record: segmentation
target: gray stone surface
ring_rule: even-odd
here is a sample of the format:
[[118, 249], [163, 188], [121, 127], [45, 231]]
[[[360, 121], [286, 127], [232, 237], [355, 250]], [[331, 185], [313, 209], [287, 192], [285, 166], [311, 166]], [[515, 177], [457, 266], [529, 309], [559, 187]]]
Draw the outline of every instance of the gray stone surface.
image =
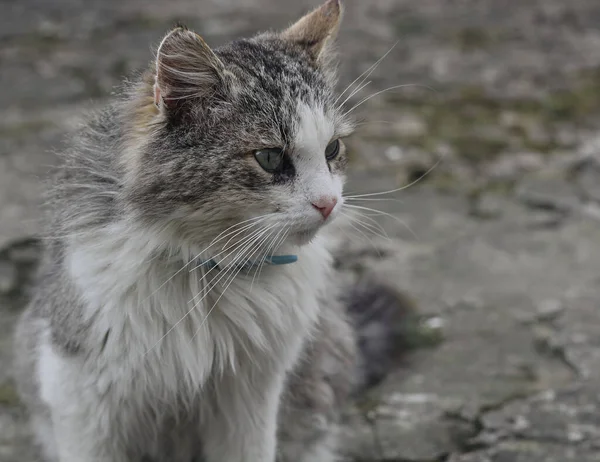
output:
[[[361, 397], [347, 410], [341, 434], [346, 459], [363, 462], [555, 462], [600, 460], [600, 314], [600, 81], [600, 3], [596, 0], [447, 1], [443, 0], [347, 0], [346, 20], [340, 37], [342, 89], [398, 41], [391, 53], [370, 77], [370, 85], [348, 103], [349, 109], [371, 93], [399, 84], [413, 84], [370, 99], [355, 111], [365, 121], [349, 142], [352, 168], [348, 190], [353, 193], [391, 190], [412, 183], [435, 165], [432, 171], [409, 188], [376, 201], [348, 202], [385, 211], [359, 220], [378, 219], [390, 240], [347, 227], [346, 270], [359, 271], [366, 267], [401, 287], [414, 301], [420, 313], [411, 340], [412, 349], [384, 382]], [[215, 44], [260, 29], [283, 26], [315, 2], [173, 0], [168, 2], [154, 0], [11, 0], [3, 2], [0, 22], [0, 202], [0, 462], [37, 462], [23, 413], [10, 378], [11, 331], [25, 300], [27, 288], [39, 252], [35, 237], [44, 178], [64, 140], [83, 111], [102, 106], [122, 76], [143, 66], [162, 33], [180, 18]]]

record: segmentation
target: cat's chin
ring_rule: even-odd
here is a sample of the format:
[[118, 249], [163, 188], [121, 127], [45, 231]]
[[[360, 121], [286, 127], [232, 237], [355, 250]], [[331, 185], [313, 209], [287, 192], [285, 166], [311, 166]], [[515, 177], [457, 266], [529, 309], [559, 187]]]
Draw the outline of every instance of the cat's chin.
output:
[[316, 236], [320, 229], [320, 226], [313, 229], [298, 231], [290, 235], [290, 236], [287, 240], [291, 243], [298, 246], [303, 246], [309, 244]]
[[294, 245], [299, 246], [303, 246], [308, 244], [312, 242], [323, 229], [329, 226], [332, 221], [331, 217], [329, 220], [315, 224], [303, 227], [304, 228], [293, 230], [295, 231], [291, 232], [286, 241]]

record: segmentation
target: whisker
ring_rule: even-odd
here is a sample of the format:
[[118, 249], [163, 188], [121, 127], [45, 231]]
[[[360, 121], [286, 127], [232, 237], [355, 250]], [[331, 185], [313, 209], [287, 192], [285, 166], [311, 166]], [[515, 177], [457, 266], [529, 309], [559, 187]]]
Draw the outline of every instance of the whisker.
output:
[[[238, 254], [229, 265], [226, 266], [223, 270], [223, 274], [214, 281], [210, 288], [205, 288], [202, 290], [204, 294], [199, 301], [194, 304], [174, 325], [170, 327], [164, 335], [144, 353], [144, 357], [149, 353], [169, 335], [179, 324], [185, 320], [210, 292], [229, 272], [231, 268], [235, 268], [236, 262], [247, 253], [246, 250], [252, 246], [256, 240], [254, 240], [242, 250]], [[201, 294], [198, 294], [187, 302], [189, 303], [193, 302], [196, 297]], [[202, 279], [214, 268], [213, 266], [202, 278]], [[240, 269], [242, 269], [244, 265], [240, 265]], [[255, 239], [260, 239], [260, 235], [259, 237]], [[272, 227], [276, 225], [271, 225]]]
[[[373, 232], [379, 236], [385, 238], [389, 240], [389, 237], [382, 225], [370, 216], [365, 213], [362, 213], [358, 211], [354, 211], [357, 215], [370, 221], [372, 223], [366, 223], [362, 221], [356, 217], [350, 214], [346, 214], [347, 217], [353, 219], [358, 223], [360, 223], [364, 226], [370, 227], [372, 232]], [[374, 227], [377, 231], [381, 231], [383, 235], [376, 233], [372, 230]]]
[[245, 220], [229, 227], [217, 236], [206, 249], [205, 249], [188, 262], [186, 263], [178, 270], [164, 282], [148, 296], [142, 301], [142, 304], [151, 298], [161, 289], [168, 283], [196, 260], [200, 255], [208, 250], [213, 245], [221, 239], [216, 240], [219, 236], [232, 228], [252, 220], [264, 219], [273, 214], [267, 214], [261, 216]]
[[347, 96], [341, 104], [340, 102], [339, 108], [341, 108], [355, 95], [361, 91], [368, 86], [371, 82], [372, 81], [367, 81], [367, 82], [360, 85]]
[[282, 246], [290, 232], [290, 229], [288, 229], [283, 236], [280, 241], [280, 242], [277, 243], [276, 248], [275, 246], [276, 252]]
[[[228, 248], [223, 247], [221, 251], [212, 257], [212, 259], [216, 258], [233, 248], [231, 252], [223, 258], [226, 258], [232, 254], [238, 246], [245, 243], [261, 232], [265, 228], [259, 228], [258, 230], [254, 230], [248, 235], [237, 241], [231, 246], [227, 247]], [[207, 262], [202, 262], [193, 268], [188, 271], [192, 272], [205, 265]], [[229, 243], [231, 239], [226, 242]]]
[[[237, 232], [230, 237], [225, 243], [222, 247], [223, 250], [226, 250], [232, 246], [229, 245], [234, 238], [238, 235], [245, 230], [244, 228], [239, 232]], [[246, 225], [246, 226], [251, 227], [251, 225]], [[233, 246], [237, 245], [234, 242]]]
[[[269, 250], [269, 252], [273, 253], [277, 252], [277, 251], [279, 247], [283, 242], [287, 236], [289, 232], [289, 228], [288, 230], [284, 232], [279, 240], [277, 236], [280, 234], [278, 233], [276, 237], [275, 235], [274, 242], [278, 242], [273, 246], [273, 250]], [[264, 260], [259, 264], [258, 271], [258, 277], [260, 280], [260, 275], [264, 266], [265, 266], [265, 262]], [[252, 290], [254, 279], [255, 278], [257, 273], [256, 274], [256, 270], [251, 285], [251, 290]], [[284, 226], [287, 226], [288, 221]], [[281, 229], [285, 229], [285, 227]]]
[[273, 213], [269, 213], [269, 214], [262, 215], [257, 217], [250, 218], [237, 223], [227, 228], [214, 238], [211, 242], [211, 244], [218, 242], [218, 238], [225, 233], [231, 229], [242, 224], [252, 221], [260, 219], [264, 219], [272, 215], [273, 215]]
[[229, 240], [224, 244], [223, 248], [227, 247], [227, 245], [234, 237], [238, 235], [245, 230], [255, 226], [274, 214], [270, 213], [271, 214], [266, 214], [259, 217], [243, 221], [234, 226], [238, 226], [245, 223], [249, 221], [256, 220], [252, 223], [246, 225], [239, 229], [234, 229], [228, 233], [224, 234], [227, 230], [231, 229], [231, 227], [228, 228], [215, 237], [208, 247], [198, 254], [195, 258], [198, 258], [201, 254], [205, 252], [213, 245], [229, 236], [231, 236]]
[[443, 158], [443, 156], [436, 161], [432, 167], [431, 167], [419, 177], [408, 184], [398, 188], [392, 190], [381, 192], [362, 194], [359, 195], [345, 196], [345, 198], [350, 198], [354, 199], [372, 196], [387, 194], [391, 194], [397, 192], [402, 191], [416, 184], [420, 181], [439, 165]]
[[346, 87], [342, 93], [341, 92], [333, 103], [334, 107], [341, 98], [352, 86], [364, 76], [364, 77], [358, 85], [365, 81], [378, 66], [389, 54], [397, 45], [400, 42], [398, 41], [393, 44], [391, 48], [381, 57], [373, 64]]
[[[264, 254], [266, 258], [269, 254], [275, 252], [270, 249], [274, 249], [274, 245], [278, 238], [280, 234], [284, 231], [286, 227], [289, 222], [287, 222], [281, 228], [273, 237], [271, 241], [265, 250]], [[263, 259], [259, 264], [255, 270], [251, 285], [250, 290], [252, 290], [254, 282], [258, 274], [260, 278], [260, 273], [265, 263], [264, 256]], [[270, 233], [268, 237], [271, 237], [272, 233]]]
[[269, 253], [269, 250], [272, 244], [272, 240], [273, 234], [277, 235], [282, 231], [283, 227], [279, 229], [279, 230], [275, 229], [265, 236], [262, 240], [257, 246], [258, 250], [262, 249], [264, 244], [271, 240], [264, 248], [264, 250], [260, 256], [258, 257], [259, 261], [255, 269], [251, 284], [250, 291], [252, 290], [255, 279], [258, 269], [263, 264]]
[[273, 252], [277, 252], [281, 246], [285, 241], [290, 231], [290, 230], [289, 226], [279, 240], [275, 244]]
[[352, 221], [349, 221], [348, 224], [361, 235], [370, 242], [370, 243], [378, 254], [380, 258], [381, 257], [381, 253], [380, 251], [374, 243], [372, 239], [367, 236], [362, 230], [356, 227]]
[[192, 336], [190, 340], [191, 341], [196, 337], [206, 322], [208, 318], [215, 308], [222, 297], [233, 281], [242, 270], [242, 266], [236, 270], [234, 266], [234, 270], [230, 274], [231, 278], [225, 281], [226, 286], [225, 287], [219, 296], [208, 311], [206, 315], [196, 330], [196, 331]]
[[393, 219], [399, 223], [403, 226], [412, 234], [415, 239], [419, 240], [418, 236], [414, 232], [409, 226], [398, 217], [391, 214], [383, 211], [362, 206], [353, 205], [347, 204], [342, 205], [346, 207], [364, 210], [370, 211], [378, 215], [386, 216]]
[[[221, 293], [209, 310], [201, 323], [196, 331], [192, 336], [191, 340], [193, 340], [197, 334], [198, 334], [210, 315], [231, 284], [235, 279], [239, 273], [244, 269], [243, 264], [236, 271], [234, 266], [234, 270], [230, 274], [231, 277], [225, 282], [226, 285]], [[260, 248], [258, 247], [250, 254], [245, 258], [251, 259]], [[207, 296], [208, 292], [203, 296], [203, 298]]]
[[358, 128], [358, 127], [370, 125], [379, 124], [391, 124], [395, 123], [393, 121], [381, 120], [376, 120], [372, 121], [368, 121], [355, 123], [354, 126]]
[[[240, 257], [240, 253], [249, 247], [251, 247], [256, 241], [260, 240], [263, 235], [270, 230], [277, 226], [277, 224], [273, 224], [266, 228], [262, 228], [257, 232], [253, 233], [252, 235], [245, 238], [241, 241], [237, 243], [233, 250], [223, 258], [223, 260], [227, 259], [231, 255], [238, 252], [233, 258], [232, 262], [225, 265], [227, 267], [238, 262]], [[208, 274], [218, 266], [214, 266], [209, 269], [206, 272], [199, 280], [199, 282], [205, 279]], [[193, 301], [198, 295], [195, 295], [188, 303]], [[243, 245], [244, 246], [242, 250], [239, 250], [239, 247]], [[203, 265], [203, 264], [197, 266], [199, 267]]]
[[421, 84], [403, 84], [401, 85], [395, 85], [379, 91], [365, 98], [358, 103], [349, 110], [344, 113], [343, 116], [346, 116], [367, 101], [383, 93], [396, 89], [413, 86], [421, 87], [426, 88], [432, 91], [437, 91], [429, 86]]
[[[252, 247], [252, 245], [247, 246], [238, 253], [233, 261], [227, 265], [221, 270], [221, 274], [214, 280], [209, 283], [204, 287], [201, 288], [199, 292], [190, 299], [187, 303], [194, 303], [188, 312], [184, 316], [185, 319], [193, 310], [197, 308], [200, 304], [222, 280], [226, 278], [230, 275], [237, 269], [242, 269], [244, 265], [236, 265], [237, 262], [244, 259], [249, 254], [247, 253]], [[194, 301], [199, 297], [198, 301]]]
[[385, 234], [383, 234], [377, 231], [377, 228], [373, 227], [373, 225], [368, 225], [370, 224], [355, 219], [354, 222], [355, 224], [365, 230], [365, 232], [370, 233], [375, 236], [379, 238], [384, 239], [388, 241], [392, 240]]
[[406, 202], [399, 199], [393, 198], [361, 198], [358, 196], [344, 196], [344, 200], [353, 201], [360, 201], [358, 202], [367, 201], [389, 201], [396, 202], [404, 204]]
[[[279, 240], [278, 240], [274, 246], [273, 250], [270, 252], [274, 253], [277, 252], [282, 243], [284, 242], [288, 235], [290, 230], [289, 227], [288, 228], [283, 234]], [[260, 267], [258, 276], [260, 279], [260, 275], [264, 266], [264, 264]], [[289, 221], [286, 225], [287, 226], [289, 225]]]
[[[228, 254], [223, 257], [223, 260], [226, 260], [229, 256], [233, 255], [237, 251], [239, 247], [245, 244], [251, 240], [263, 231], [263, 227], [262, 229], [256, 230], [249, 235], [243, 238], [234, 245], [232, 250]], [[197, 282], [200, 283], [213, 271], [217, 268], [218, 265], [213, 265], [201, 276]], [[198, 265], [189, 271], [190, 273], [204, 266], [208, 262], [203, 262]], [[213, 257], [213, 259], [218, 257], [228, 250], [223, 250]]]
[[339, 230], [349, 239], [347, 240], [351, 240], [350, 237], [351, 237], [346, 231], [342, 225], [338, 222], [336, 222], [338, 221], [334, 222]]
[[363, 221], [354, 216], [346, 215], [348, 214], [343, 214], [350, 220], [357, 225], [362, 227], [365, 231], [383, 239], [390, 240], [389, 236], [387, 236], [387, 233], [380, 233], [378, 228], [371, 224]]
[[[242, 270], [243, 266], [236, 267], [235, 265], [229, 265], [224, 272], [224, 273], [219, 279], [219, 281], [227, 275], [227, 279], [225, 282], [226, 286], [217, 299], [213, 304], [190, 339], [191, 342], [200, 331], [210, 315], [214, 309], [217, 305], [223, 295], [235, 278]], [[198, 304], [208, 295], [210, 291], [207, 291], [199, 301]], [[194, 308], [198, 305], [196, 304], [193, 308]]]

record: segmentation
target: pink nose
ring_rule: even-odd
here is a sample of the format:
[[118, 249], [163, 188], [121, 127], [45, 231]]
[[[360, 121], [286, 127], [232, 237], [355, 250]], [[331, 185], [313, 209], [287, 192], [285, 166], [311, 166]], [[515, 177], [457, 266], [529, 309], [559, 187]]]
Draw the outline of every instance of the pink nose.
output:
[[316, 201], [312, 203], [313, 207], [320, 212], [324, 219], [327, 219], [335, 207], [337, 203], [337, 198], [333, 197], [324, 197], [326, 196], [320, 198]]

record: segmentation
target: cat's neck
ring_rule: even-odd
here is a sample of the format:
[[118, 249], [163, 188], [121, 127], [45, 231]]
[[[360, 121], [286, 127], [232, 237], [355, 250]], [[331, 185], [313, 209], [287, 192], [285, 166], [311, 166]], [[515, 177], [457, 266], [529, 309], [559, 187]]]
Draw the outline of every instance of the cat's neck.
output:
[[[234, 278], [252, 275], [252, 284], [258, 283], [259, 275], [266, 279], [271, 272], [299, 272], [305, 275], [308, 284], [313, 268], [326, 268], [332, 261], [322, 237], [302, 246], [284, 243], [273, 253], [262, 251], [253, 252], [226, 249], [217, 251], [211, 248], [210, 243], [187, 243], [175, 240], [170, 234], [156, 232], [124, 221], [97, 230], [84, 237], [78, 237], [68, 242], [65, 254], [66, 269], [74, 280], [94, 300], [99, 301], [109, 297], [117, 297], [132, 290], [151, 293], [182, 280], [194, 279], [194, 272], [203, 287], [218, 273], [224, 273], [224, 280], [230, 282]], [[213, 274], [211, 278], [204, 276], [209, 272]]]
[[[316, 239], [309, 244], [296, 248], [298, 261], [286, 265], [266, 266], [247, 272], [216, 268], [211, 272], [193, 267], [193, 246], [170, 253], [158, 237], [124, 225], [115, 225], [95, 234], [95, 239], [74, 241], [66, 252], [66, 269], [85, 301], [83, 318], [94, 320], [95, 331], [90, 333], [98, 344], [109, 329], [120, 340], [110, 352], [115, 357], [123, 356], [123, 351], [139, 352], [144, 357], [148, 351], [169, 357], [153, 358], [163, 364], [173, 364], [173, 374], [183, 371], [190, 377], [199, 376], [205, 365], [198, 363], [197, 351], [214, 351], [214, 357], [220, 368], [238, 362], [237, 355], [242, 351], [254, 351], [278, 359], [274, 352], [283, 345], [297, 349], [302, 339], [317, 320], [319, 312], [319, 299], [328, 281], [327, 274], [331, 267], [331, 258], [323, 239]], [[282, 251], [291, 251], [294, 246], [283, 246]], [[123, 350], [122, 345], [128, 345], [128, 350]], [[182, 349], [187, 353], [181, 358]]]

